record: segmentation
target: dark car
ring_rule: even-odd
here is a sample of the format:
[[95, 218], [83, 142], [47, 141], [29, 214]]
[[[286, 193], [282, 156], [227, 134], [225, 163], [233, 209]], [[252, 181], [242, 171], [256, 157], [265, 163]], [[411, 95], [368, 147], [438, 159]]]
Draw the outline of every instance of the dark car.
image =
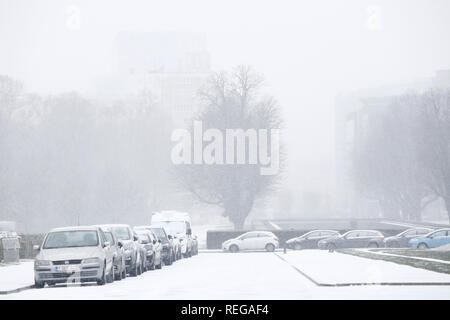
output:
[[327, 249], [331, 251], [335, 249], [342, 248], [373, 248], [384, 247], [384, 236], [381, 232], [374, 230], [353, 230], [345, 233], [345, 234], [321, 240], [318, 243], [318, 247], [321, 249]]
[[286, 247], [292, 249], [298, 250], [305, 249], [314, 249], [318, 248], [318, 241], [331, 237], [339, 236], [339, 232], [331, 230], [315, 230], [306, 233], [298, 237], [293, 238], [286, 241]]
[[171, 237], [166, 231], [163, 227], [138, 226], [140, 227], [135, 227], [136, 230], [147, 230], [153, 233], [161, 243], [161, 257], [164, 262], [165, 265], [171, 265], [175, 260], [175, 254], [173, 246], [171, 241]]
[[409, 247], [409, 242], [411, 239], [423, 236], [433, 231], [433, 229], [425, 228], [412, 228], [404, 231], [396, 235], [391, 237], [387, 237], [385, 240], [385, 246], [389, 248], [405, 248]]

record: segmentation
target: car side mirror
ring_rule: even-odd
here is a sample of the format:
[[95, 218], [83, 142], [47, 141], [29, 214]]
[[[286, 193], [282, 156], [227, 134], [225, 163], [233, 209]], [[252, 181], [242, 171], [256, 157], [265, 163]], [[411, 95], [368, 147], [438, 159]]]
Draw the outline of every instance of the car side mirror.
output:
[[35, 251], [39, 251], [40, 249], [40, 245], [33, 245], [33, 250]]
[[188, 228], [186, 232], [187, 235], [191, 235], [192, 233], [192, 229], [190, 228]]
[[138, 241], [139, 240], [137, 236], [135, 234], [133, 237], [134, 241]]
[[158, 243], [161, 243], [161, 240], [158, 240]]
[[170, 235], [168, 235], [168, 239], [171, 240], [172, 240], [172, 236]]
[[110, 242], [106, 241], [105, 243], [104, 241], [103, 247], [106, 248], [106, 247], [110, 247]]
[[120, 249], [121, 248], [123, 247], [123, 243], [120, 241], [118, 241], [118, 245]]
[[153, 240], [152, 243], [155, 244], [156, 244], [156, 240]]

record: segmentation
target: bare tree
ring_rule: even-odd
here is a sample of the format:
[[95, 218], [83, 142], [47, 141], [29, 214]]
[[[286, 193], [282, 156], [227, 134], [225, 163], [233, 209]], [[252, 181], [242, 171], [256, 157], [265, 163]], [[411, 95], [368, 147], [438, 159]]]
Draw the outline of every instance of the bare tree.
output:
[[406, 94], [402, 96], [393, 98], [388, 108], [374, 113], [367, 129], [366, 136], [362, 138], [362, 144], [356, 149], [355, 158], [355, 179], [359, 188], [367, 197], [378, 200], [382, 212], [385, 217], [395, 219], [401, 218], [411, 220], [421, 220], [421, 213], [423, 209], [430, 202], [430, 191], [425, 184], [424, 169], [418, 161], [419, 148], [418, 139], [419, 132], [417, 125], [419, 117], [419, 109], [417, 103], [417, 94]]
[[[223, 136], [226, 136], [226, 129], [269, 129], [280, 128], [281, 122], [278, 105], [273, 97], [261, 97], [258, 92], [263, 82], [262, 77], [256, 74], [250, 67], [240, 66], [233, 70], [232, 74], [228, 75], [224, 72], [214, 74], [200, 94], [206, 105], [204, 109], [196, 119], [202, 121], [204, 131], [210, 128], [219, 129]], [[176, 175], [180, 181], [183, 189], [189, 191], [201, 202], [222, 207], [224, 216], [229, 218], [234, 225], [236, 229], [242, 229], [246, 219], [253, 207], [256, 199], [274, 191], [278, 180], [278, 175], [260, 175], [260, 164], [235, 164], [231, 165], [189, 164], [175, 166]]]
[[420, 131], [420, 146], [419, 159], [426, 173], [426, 184], [432, 190], [434, 194], [440, 197], [444, 200], [450, 221], [450, 89], [441, 89], [429, 90], [421, 96], [419, 104], [420, 108], [420, 122], [418, 128]]

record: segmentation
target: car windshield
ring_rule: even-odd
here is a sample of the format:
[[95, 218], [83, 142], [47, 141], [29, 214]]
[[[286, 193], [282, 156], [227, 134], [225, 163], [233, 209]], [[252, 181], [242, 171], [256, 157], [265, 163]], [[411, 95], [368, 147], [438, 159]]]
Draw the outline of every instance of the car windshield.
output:
[[145, 233], [137, 233], [137, 235], [140, 241], [145, 241], [149, 242], [149, 238], [147, 234]]
[[80, 247], [97, 246], [99, 242], [98, 235], [95, 230], [79, 230], [75, 231], [63, 231], [53, 232], [49, 233], [47, 237], [43, 246], [43, 249], [68, 248], [69, 247]]
[[114, 240], [111, 232], [104, 232], [106, 238], [109, 243], [110, 241], [110, 244], [114, 244]]
[[158, 222], [157, 225], [162, 227], [166, 227], [173, 231], [175, 233], [186, 233], [186, 223], [183, 221], [161, 221], [163, 222]]
[[159, 239], [163, 239], [167, 236], [166, 235], [164, 231], [164, 229], [160, 228], [152, 228], [151, 230], [153, 231], [158, 238]]
[[118, 239], [125, 240], [131, 240], [131, 235], [128, 228], [126, 227], [114, 227], [113, 230], [116, 235]]

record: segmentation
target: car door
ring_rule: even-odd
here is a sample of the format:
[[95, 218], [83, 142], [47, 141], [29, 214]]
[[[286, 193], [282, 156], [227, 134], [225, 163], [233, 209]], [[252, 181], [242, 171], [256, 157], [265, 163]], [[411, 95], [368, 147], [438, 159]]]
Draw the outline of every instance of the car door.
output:
[[402, 247], [408, 247], [409, 242], [410, 240], [419, 236], [417, 230], [409, 230], [403, 234], [401, 238], [398, 239], [399, 245]]
[[302, 247], [306, 249], [309, 249], [317, 247], [317, 242], [322, 239], [321, 237], [321, 233], [320, 231], [316, 231], [307, 235], [302, 243]]
[[264, 250], [266, 246], [270, 241], [271, 236], [269, 234], [265, 233], [258, 233], [256, 240], [257, 243], [254, 249], [257, 250]]
[[[105, 254], [106, 266], [106, 272], [110, 272], [108, 271], [112, 268], [113, 260], [113, 256], [114, 254], [112, 244], [110, 244], [107, 240], [107, 238], [104, 233], [101, 229], [99, 229], [100, 239], [101, 245], [103, 250]], [[108, 245], [105, 244], [109, 243], [108, 244]]]
[[440, 230], [442, 231], [438, 231], [432, 234], [429, 241], [429, 247], [435, 248], [448, 243], [448, 231], [446, 230]]
[[361, 232], [359, 231], [353, 231], [355, 232], [351, 232], [346, 235], [344, 243], [341, 245], [345, 248], [357, 248], [361, 246], [361, 235], [360, 237]]
[[258, 244], [258, 238], [257, 240], [258, 234], [256, 233], [248, 233], [241, 238], [240, 244], [239, 246], [241, 250], [254, 250], [257, 248]]

